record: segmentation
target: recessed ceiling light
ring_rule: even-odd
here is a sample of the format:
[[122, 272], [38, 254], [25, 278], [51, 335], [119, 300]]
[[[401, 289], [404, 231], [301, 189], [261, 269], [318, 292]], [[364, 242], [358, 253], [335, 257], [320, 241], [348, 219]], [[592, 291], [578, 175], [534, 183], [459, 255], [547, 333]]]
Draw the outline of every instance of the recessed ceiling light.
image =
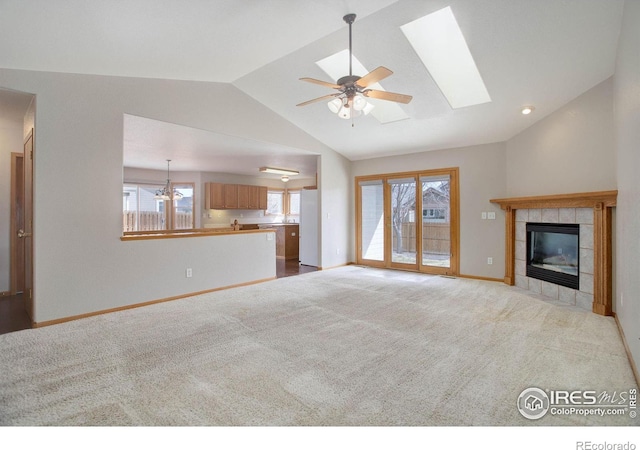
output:
[[476, 65], [460, 28], [450, 7], [446, 7], [404, 25], [400, 27], [419, 57], [446, 98], [453, 109], [486, 103], [492, 101]]
[[527, 115], [533, 112], [535, 108], [532, 106], [526, 106], [521, 109], [521, 113], [524, 115]]

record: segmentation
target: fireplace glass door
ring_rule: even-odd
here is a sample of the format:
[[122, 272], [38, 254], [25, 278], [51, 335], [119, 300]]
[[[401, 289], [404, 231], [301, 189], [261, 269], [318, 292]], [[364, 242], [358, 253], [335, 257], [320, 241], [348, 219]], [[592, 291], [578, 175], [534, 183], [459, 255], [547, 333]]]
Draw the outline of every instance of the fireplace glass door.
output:
[[579, 287], [579, 225], [569, 224], [559, 224], [527, 223], [526, 227], [527, 233], [527, 276], [575, 289]]

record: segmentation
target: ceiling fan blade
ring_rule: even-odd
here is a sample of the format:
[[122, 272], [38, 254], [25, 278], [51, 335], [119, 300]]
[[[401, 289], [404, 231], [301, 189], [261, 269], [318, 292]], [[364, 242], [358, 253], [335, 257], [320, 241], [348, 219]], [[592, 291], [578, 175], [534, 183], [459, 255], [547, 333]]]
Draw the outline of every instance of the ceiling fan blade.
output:
[[396, 102], [401, 103], [407, 104], [412, 100], [412, 96], [396, 93], [384, 91], [374, 90], [368, 89], [363, 91], [363, 95], [367, 97]]
[[300, 78], [301, 81], [304, 81], [328, 87], [335, 89], [341, 89], [342, 87], [336, 84], [327, 82], [321, 80], [313, 79], [315, 78], [303, 77], [305, 78]]
[[380, 66], [359, 79], [356, 83], [359, 87], [365, 88], [370, 85], [379, 81], [393, 74], [391, 70], [385, 67]]
[[337, 94], [331, 94], [327, 95], [304, 102], [296, 105], [297, 106], [304, 106], [313, 103], [334, 98], [340, 95], [340, 93], [335, 93]]

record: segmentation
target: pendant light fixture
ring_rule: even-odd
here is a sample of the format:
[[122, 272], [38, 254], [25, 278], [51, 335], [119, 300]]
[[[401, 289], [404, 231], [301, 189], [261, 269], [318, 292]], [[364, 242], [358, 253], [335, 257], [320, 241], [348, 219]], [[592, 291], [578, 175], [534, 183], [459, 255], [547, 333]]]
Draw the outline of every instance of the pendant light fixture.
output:
[[165, 186], [160, 190], [156, 190], [154, 198], [159, 200], [163, 200], [167, 201], [172, 200], [179, 200], [183, 198], [183, 194], [176, 190], [171, 188], [170, 176], [169, 165], [171, 160], [167, 158], [167, 181]]

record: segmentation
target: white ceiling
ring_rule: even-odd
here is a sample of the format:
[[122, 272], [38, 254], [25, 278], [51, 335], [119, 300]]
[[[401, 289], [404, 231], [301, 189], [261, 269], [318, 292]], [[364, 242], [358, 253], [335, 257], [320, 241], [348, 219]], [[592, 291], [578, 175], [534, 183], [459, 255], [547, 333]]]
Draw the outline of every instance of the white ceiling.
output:
[[317, 155], [277, 144], [230, 136], [131, 115], [124, 115], [124, 163], [125, 167], [159, 169], [166, 170], [167, 165], [166, 160], [171, 159], [171, 170], [188, 171], [201, 171], [238, 174], [262, 178], [280, 179], [280, 175], [260, 173], [258, 169], [262, 167], [270, 167], [297, 170], [299, 174], [294, 178], [314, 178], [317, 171]]
[[[0, 67], [19, 69], [205, 81], [228, 82], [333, 149], [354, 160], [380, 156], [505, 141], [613, 74], [624, 0], [276, 0], [272, 1], [148, 0], [89, 2], [82, 0], [0, 0]], [[329, 80], [315, 62], [348, 47], [348, 28], [341, 18], [348, 12], [358, 15], [353, 27], [353, 52], [367, 68], [386, 66], [395, 73], [380, 83], [385, 90], [413, 95], [413, 102], [402, 106], [409, 119], [382, 125], [371, 116], [356, 118], [354, 126], [330, 113], [324, 102], [296, 108], [297, 103], [331, 93], [331, 89], [299, 81], [300, 76]], [[400, 26], [446, 6], [451, 6], [493, 102], [453, 111], [400, 30]], [[161, 158], [163, 142], [176, 138], [172, 131], [193, 140], [193, 148], [181, 150], [208, 157], [198, 139], [215, 147], [214, 141], [229, 145], [229, 136], [207, 136], [201, 131], [179, 130], [177, 126], [157, 124], [158, 134], [153, 143]], [[254, 150], [280, 158], [309, 155], [259, 142]], [[537, 107], [531, 116], [522, 116], [518, 110], [527, 103]], [[131, 137], [131, 149], [152, 145]], [[130, 123], [148, 129], [154, 126], [141, 119]], [[23, 33], [24, 23], [30, 23], [29, 33]], [[252, 158], [251, 153], [238, 158]], [[141, 164], [139, 156], [131, 158]]]

